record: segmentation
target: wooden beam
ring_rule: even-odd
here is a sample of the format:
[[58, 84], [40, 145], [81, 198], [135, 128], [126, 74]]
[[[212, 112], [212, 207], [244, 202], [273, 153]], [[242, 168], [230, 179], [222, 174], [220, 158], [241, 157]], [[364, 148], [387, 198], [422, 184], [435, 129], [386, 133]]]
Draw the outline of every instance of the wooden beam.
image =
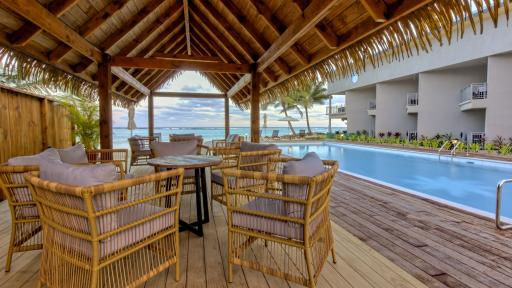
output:
[[260, 83], [261, 75], [256, 66], [254, 68], [251, 75], [252, 75], [251, 80], [252, 78], [251, 85], [251, 112], [250, 116], [251, 120], [251, 142], [256, 143], [260, 143]]
[[245, 74], [250, 72], [250, 68], [248, 64], [220, 63], [202, 62], [187, 60], [177, 60], [161, 58], [125, 57], [123, 56], [114, 56], [112, 60], [112, 65], [118, 67], [159, 69], [174, 70], [183, 70], [203, 72], [211, 72], [228, 73]]
[[313, 28], [330, 12], [332, 7], [338, 2], [334, 0], [325, 1], [323, 0], [313, 0], [304, 11], [303, 14], [293, 21], [293, 24], [287, 28], [287, 29], [258, 60], [258, 69], [260, 72], [267, 67], [306, 33]]
[[222, 99], [226, 98], [226, 94], [224, 93], [208, 93], [186, 92], [158, 92], [156, 91], [152, 93], [154, 97], [160, 97], [181, 98], [196, 98], [217, 99]]
[[150, 95], [150, 90], [125, 70], [123, 68], [119, 67], [112, 67], [112, 73], [118, 77], [137, 90], [146, 96]]
[[189, 9], [188, 0], [183, 0], [184, 13], [185, 23], [185, 28], [187, 44], [187, 54], [189, 55], [193, 54], [191, 52], [190, 33], [189, 13]]
[[101, 62], [102, 58], [102, 52], [97, 48], [82, 37], [76, 32], [65, 24], [58, 18], [47, 10], [36, 0], [1, 0], [1, 2], [12, 10], [15, 11], [57, 38], [88, 58], [96, 62]]
[[229, 99], [230, 98], [226, 97], [224, 99], [224, 107], [225, 133], [225, 138], [227, 138], [230, 134], [230, 122], [229, 115], [230, 117], [229, 106]]
[[[148, 135], [151, 137], [155, 136], [154, 135], [154, 97], [153, 92], [151, 92], [148, 97]], [[160, 141], [162, 140], [161, 138]]]
[[[162, 5], [166, 1], [156, 0], [151, 0], [136, 14], [129, 19], [127, 23], [123, 23], [121, 29], [117, 30], [112, 34], [107, 37], [99, 46], [100, 50], [107, 52], [117, 43], [122, 39], [148, 17]], [[87, 69], [92, 63], [86, 59], [82, 59], [80, 63], [76, 65], [74, 69], [77, 73], [81, 73]]]
[[[86, 38], [99, 28], [106, 21], [118, 11], [124, 7], [128, 0], [117, 0], [111, 2], [103, 8], [83, 25], [79, 29], [79, 33], [82, 37]], [[61, 43], [54, 49], [48, 54], [50, 62], [55, 63], [61, 60], [66, 54], [72, 50], [71, 47], [63, 43]]]
[[[42, 30], [40, 27], [31, 22], [26, 22], [17, 30], [13, 32], [9, 35], [9, 39], [12, 45], [17, 46], [23, 46], [27, 44], [34, 36]], [[57, 17], [59, 17], [63, 14], [70, 8], [74, 6], [79, 0], [56, 0], [49, 3], [48, 8], [49, 12]]]
[[338, 38], [337, 36], [327, 24], [320, 22], [319, 24], [315, 26], [315, 31], [329, 48], [334, 49], [338, 46]]
[[42, 142], [41, 140], [42, 146], [42, 150], [43, 150], [47, 149], [50, 145], [49, 137], [49, 108], [48, 99], [46, 98], [41, 100], [41, 106], [41, 136]]
[[107, 53], [102, 56], [103, 60], [99, 65], [97, 74], [98, 76], [98, 87], [99, 101], [100, 147], [103, 149], [111, 149], [113, 144], [112, 131], [112, 113], [111, 74], [111, 57]]
[[252, 82], [252, 74], [246, 74], [228, 90], [227, 95], [228, 98], [230, 98], [237, 94], [238, 92], [250, 83]]
[[212, 56], [196, 56], [198, 55], [191, 56], [187, 54], [177, 54], [161, 53], [157, 52], [152, 55], [154, 57], [158, 58], [162, 58], [178, 60], [187, 60], [201, 62], [212, 62], [214, 63], [219, 62], [223, 62], [221, 58], [220, 57]]
[[387, 7], [385, 3], [382, 2], [384, 1], [378, 0], [360, 0], [360, 2], [365, 8], [372, 18], [377, 22], [386, 22], [387, 20], [386, 13], [387, 15]]

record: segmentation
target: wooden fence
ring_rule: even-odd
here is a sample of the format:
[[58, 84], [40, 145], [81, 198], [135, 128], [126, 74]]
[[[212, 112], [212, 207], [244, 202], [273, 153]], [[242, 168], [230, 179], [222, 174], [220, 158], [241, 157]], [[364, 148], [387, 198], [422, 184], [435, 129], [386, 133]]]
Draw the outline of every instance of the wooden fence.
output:
[[67, 116], [67, 109], [54, 101], [40, 96], [15, 89], [0, 86], [0, 163], [6, 162], [9, 158], [17, 156], [37, 154], [49, 146], [58, 148], [69, 147], [72, 143], [71, 124]]

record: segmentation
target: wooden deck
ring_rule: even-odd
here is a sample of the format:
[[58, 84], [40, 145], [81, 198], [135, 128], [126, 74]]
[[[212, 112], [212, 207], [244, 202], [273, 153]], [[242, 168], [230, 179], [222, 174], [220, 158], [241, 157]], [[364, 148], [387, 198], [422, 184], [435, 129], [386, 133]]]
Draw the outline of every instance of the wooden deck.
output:
[[[338, 261], [335, 265], [329, 260], [322, 273], [318, 283], [318, 287], [390, 287], [424, 287], [423, 283], [430, 287], [512, 287], [512, 232], [502, 233], [494, 229], [493, 222], [391, 189], [342, 174], [337, 175], [332, 193], [331, 213], [334, 224], [335, 245]], [[210, 224], [205, 225], [205, 237], [201, 238], [187, 232], [181, 233], [181, 266], [183, 273], [179, 284], [174, 281], [173, 267], [161, 273], [146, 283], [145, 287], [292, 287], [299, 286], [249, 269], [235, 267], [233, 284], [229, 286], [226, 280], [226, 218], [224, 209], [215, 202]], [[34, 287], [37, 282], [40, 251], [15, 254], [11, 273], [3, 272], [9, 236], [9, 216], [7, 204], [3, 201], [0, 205], [0, 287]], [[182, 208], [182, 218], [194, 217], [194, 197], [184, 196]]]

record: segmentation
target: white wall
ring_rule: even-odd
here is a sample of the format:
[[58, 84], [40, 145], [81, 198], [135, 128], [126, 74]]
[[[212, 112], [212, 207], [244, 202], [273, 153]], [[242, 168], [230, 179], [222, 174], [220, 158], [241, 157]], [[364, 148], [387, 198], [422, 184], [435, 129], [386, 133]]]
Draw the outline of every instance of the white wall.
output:
[[417, 119], [417, 115], [410, 115], [406, 113], [407, 93], [410, 92], [417, 92], [418, 90], [417, 80], [403, 80], [399, 81], [394, 81], [379, 83], [376, 86], [376, 115], [375, 130], [376, 134], [381, 132], [385, 133], [389, 131], [394, 132], [399, 132], [405, 136], [407, 132], [416, 131]]
[[374, 86], [370, 88], [359, 89], [348, 91], [346, 93], [346, 97], [347, 127], [347, 131], [352, 133], [357, 131], [366, 130], [370, 133], [375, 130], [375, 121], [374, 117], [368, 115], [368, 107], [369, 101], [375, 101], [375, 95], [376, 91]]
[[419, 80], [418, 84], [419, 88], [418, 125], [418, 136], [424, 136], [431, 137], [437, 134], [447, 134], [451, 133], [454, 137], [460, 137], [460, 133], [482, 132], [484, 128], [485, 114], [485, 110], [475, 111], [469, 111], [461, 112], [458, 104], [460, 103], [460, 90], [471, 83], [486, 82], [486, 70], [485, 66], [478, 66], [453, 69], [449, 69], [426, 72], [419, 74]]
[[487, 139], [492, 141], [497, 136], [501, 136], [507, 139], [512, 136], [512, 54], [505, 54], [488, 57], [488, 93], [487, 108], [485, 130]]
[[491, 55], [512, 51], [512, 24], [508, 24], [504, 15], [500, 15], [498, 28], [494, 28], [493, 24], [488, 15], [486, 14], [484, 24], [484, 33], [480, 35], [479, 30], [474, 34], [469, 24], [465, 26], [466, 28], [463, 39], [453, 39], [451, 45], [445, 44], [441, 47], [436, 40], [433, 40], [433, 46], [432, 51], [428, 53], [420, 52], [420, 56], [415, 54], [411, 57], [390, 63], [386, 63], [375, 69], [369, 65], [366, 67], [366, 71], [360, 74], [357, 83], [352, 83], [350, 77], [341, 79], [332, 83], [328, 83], [328, 93], [332, 94], [363, 87], [380, 82], [391, 80], [411, 75], [422, 72], [440, 68], [476, 59], [484, 58]]

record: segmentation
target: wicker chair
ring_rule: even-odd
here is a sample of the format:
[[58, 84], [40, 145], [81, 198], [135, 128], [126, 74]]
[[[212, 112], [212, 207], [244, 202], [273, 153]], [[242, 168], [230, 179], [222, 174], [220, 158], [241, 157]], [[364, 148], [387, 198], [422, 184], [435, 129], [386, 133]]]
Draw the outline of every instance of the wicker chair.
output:
[[8, 202], [11, 214], [11, 236], [6, 261], [5, 271], [8, 272], [10, 271], [13, 253], [42, 249], [42, 233], [40, 233], [42, 229], [36, 203], [33, 199], [27, 184], [23, 176], [27, 173], [40, 170], [38, 166], [14, 166], [0, 165], [0, 188]]
[[122, 168], [126, 173], [128, 170], [128, 149], [98, 149], [96, 150], [87, 150], [86, 152], [88, 160], [90, 164], [109, 163], [121, 163]]
[[[40, 273], [40, 283], [52, 287], [134, 287], [143, 283], [161, 271], [176, 263], [176, 280], [179, 281], [179, 218], [180, 196], [183, 178], [183, 168], [136, 178], [88, 187], [69, 186], [40, 179], [34, 174], [26, 175], [39, 209], [43, 226], [44, 242]], [[126, 197], [120, 197], [121, 191], [127, 191]]]
[[[335, 263], [332, 233], [329, 214], [329, 199], [332, 182], [338, 168], [337, 161], [324, 161], [325, 172], [313, 177], [282, 175], [283, 165], [291, 158], [275, 158], [269, 161], [273, 172], [267, 173], [229, 169], [224, 171], [225, 192], [227, 196], [228, 224], [228, 281], [232, 282], [232, 264], [241, 265], [309, 287], [314, 287], [330, 252]], [[289, 191], [293, 191], [293, 198]]]
[[196, 140], [198, 145], [203, 145], [203, 137], [199, 135], [189, 134], [170, 134], [169, 137], [169, 141], [172, 142], [185, 141]]
[[217, 148], [223, 147], [232, 148], [236, 148], [240, 147], [240, 143], [244, 141], [244, 137], [237, 134], [230, 134], [226, 139], [214, 140], [212, 140], [212, 147], [219, 147]]
[[227, 148], [222, 147], [218, 148], [210, 148], [211, 155], [218, 156], [223, 159], [222, 163], [212, 168], [211, 187], [211, 203], [212, 205], [214, 200], [224, 205], [226, 204], [224, 189], [224, 184], [221, 173], [227, 169], [233, 168], [241, 170], [256, 171], [267, 171], [267, 165], [269, 160], [274, 157], [279, 157], [282, 151], [278, 149], [272, 150], [266, 150], [246, 152], [240, 152], [240, 148]]
[[129, 143], [131, 152], [130, 165], [130, 170], [132, 166], [136, 166], [147, 165], [147, 159], [149, 159], [151, 155], [151, 152], [149, 144], [153, 141], [157, 141], [159, 138], [151, 137], [147, 137], [135, 136], [128, 139]]

